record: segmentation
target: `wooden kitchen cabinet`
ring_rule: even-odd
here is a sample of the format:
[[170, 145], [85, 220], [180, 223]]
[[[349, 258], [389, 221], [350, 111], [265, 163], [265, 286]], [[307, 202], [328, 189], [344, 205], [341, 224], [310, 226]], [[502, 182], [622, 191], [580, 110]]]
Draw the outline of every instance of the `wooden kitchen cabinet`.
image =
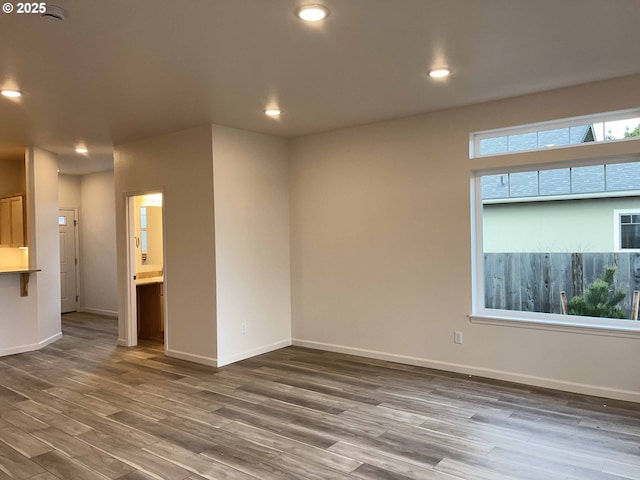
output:
[[0, 198], [0, 247], [7, 247], [16, 248], [25, 246], [24, 200], [22, 195]]

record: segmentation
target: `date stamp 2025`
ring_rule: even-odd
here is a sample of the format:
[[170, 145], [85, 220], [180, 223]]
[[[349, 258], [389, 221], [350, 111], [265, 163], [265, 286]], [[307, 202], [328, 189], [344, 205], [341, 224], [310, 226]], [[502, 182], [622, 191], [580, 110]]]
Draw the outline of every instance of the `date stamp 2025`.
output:
[[21, 2], [13, 3], [9, 2], [5, 2], [2, 6], [3, 13], [8, 14], [41, 14], [46, 13], [47, 7], [45, 2], [31, 2], [25, 3]]

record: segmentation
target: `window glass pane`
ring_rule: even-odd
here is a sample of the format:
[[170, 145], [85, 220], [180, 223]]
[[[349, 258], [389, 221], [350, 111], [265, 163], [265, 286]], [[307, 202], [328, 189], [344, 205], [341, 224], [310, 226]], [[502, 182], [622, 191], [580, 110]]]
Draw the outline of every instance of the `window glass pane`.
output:
[[597, 142], [601, 142], [605, 140], [604, 126], [604, 122], [594, 122], [592, 126], [595, 137], [595, 141]]
[[503, 153], [507, 152], [507, 136], [501, 136], [499, 137], [484, 139], [480, 140], [480, 155], [490, 155]]
[[141, 207], [140, 210], [140, 220], [141, 228], [147, 228], [147, 222], [146, 211], [146, 207]]
[[570, 168], [563, 168], [565, 169], [544, 170], [539, 172], [539, 195], [559, 195], [571, 193]]
[[596, 140], [595, 129], [593, 125], [583, 125], [579, 126], [575, 126], [570, 128], [570, 144], [574, 145], [583, 143], [592, 142]]
[[[482, 203], [482, 224], [478, 231], [482, 238], [482, 262], [484, 294], [484, 308], [528, 312], [562, 314], [562, 302], [560, 292], [565, 292], [569, 303], [569, 315], [630, 319], [632, 291], [640, 288], [640, 280], [636, 280], [634, 262], [640, 248], [640, 197], [618, 196], [594, 196], [589, 198], [566, 196], [573, 181], [577, 189], [587, 190], [603, 189], [605, 165], [588, 167], [496, 174], [481, 177], [483, 193], [494, 201]], [[586, 296], [590, 288], [602, 288], [602, 282], [594, 282], [602, 278], [609, 267], [615, 268], [612, 283], [604, 288], [604, 296], [616, 291], [624, 293], [621, 300], [614, 303], [602, 313], [597, 308], [581, 310], [580, 301], [589, 303], [594, 296]], [[519, 196], [518, 201], [501, 201], [497, 192], [501, 189], [509, 189], [511, 198]], [[551, 201], [541, 201], [544, 195], [566, 195]], [[629, 210], [630, 202], [637, 202], [638, 210]], [[613, 222], [614, 214], [619, 215], [617, 224]], [[538, 198], [526, 198], [533, 195]]]
[[628, 119], [605, 122], [604, 131], [605, 129], [605, 140], [616, 140], [640, 136], [640, 118]]
[[518, 152], [552, 148], [561, 148], [565, 146], [578, 145], [593, 142], [617, 141], [632, 138], [640, 138], [640, 115], [636, 114], [633, 118], [619, 120], [621, 114], [629, 115], [629, 112], [610, 112], [587, 117], [572, 119], [563, 119], [551, 122], [508, 127], [490, 133], [486, 132], [477, 134], [481, 139], [479, 143], [479, 151], [475, 155], [482, 156], [500, 154], [508, 152]]
[[141, 233], [141, 249], [142, 253], [147, 253], [148, 248], [147, 247], [147, 232], [146, 230], [142, 230]]
[[532, 172], [522, 172], [510, 174], [510, 196], [513, 197], [538, 196], [538, 171]]
[[509, 175], [505, 174], [503, 175], [493, 175], [483, 176], [481, 180], [482, 188], [482, 199], [509, 198]]
[[621, 225], [621, 249], [640, 249], [640, 224], [631, 224], [627, 225]]
[[59, 216], [58, 218], [58, 222], [60, 226], [64, 226], [67, 225], [66, 216]]
[[572, 193], [577, 193], [600, 192], [604, 191], [604, 165], [599, 166], [581, 167], [571, 168], [571, 179], [572, 183], [571, 188]]
[[640, 190], [640, 162], [635, 162], [633, 163], [616, 164], [606, 165], [606, 191]]
[[610, 191], [631, 191], [640, 190], [640, 163], [629, 164], [568, 168], [482, 176], [481, 181], [483, 199], [514, 198], [532, 196], [544, 196], [599, 193], [605, 192], [605, 178]]
[[510, 135], [508, 138], [508, 151], [512, 152], [534, 150], [538, 148], [537, 141], [537, 132], [531, 132], [529, 133]]
[[560, 128], [558, 129], [545, 130], [538, 132], [538, 142], [539, 148], [545, 148], [563, 146], [569, 145], [569, 128]]

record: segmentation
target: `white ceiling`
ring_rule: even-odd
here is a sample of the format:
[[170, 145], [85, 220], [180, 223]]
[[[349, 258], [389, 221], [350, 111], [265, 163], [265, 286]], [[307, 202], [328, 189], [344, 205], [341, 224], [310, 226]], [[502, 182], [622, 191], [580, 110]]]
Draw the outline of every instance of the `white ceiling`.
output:
[[[25, 94], [18, 102], [0, 98], [0, 157], [20, 153], [25, 145], [35, 144], [60, 155], [63, 173], [84, 173], [111, 167], [113, 145], [209, 122], [282, 136], [295, 136], [619, 76], [640, 72], [638, 45], [640, 0], [314, 0], [308, 3], [295, 0], [53, 0], [67, 11], [64, 23], [45, 23], [38, 15], [0, 14], [0, 88], [18, 87]], [[320, 25], [298, 21], [293, 12], [300, 4], [321, 2], [332, 11]], [[437, 82], [424, 76], [431, 66], [448, 65], [455, 73], [447, 80]], [[266, 117], [262, 109], [276, 104], [284, 111], [279, 120]], [[91, 151], [86, 157], [74, 153], [74, 146], [84, 142]]]

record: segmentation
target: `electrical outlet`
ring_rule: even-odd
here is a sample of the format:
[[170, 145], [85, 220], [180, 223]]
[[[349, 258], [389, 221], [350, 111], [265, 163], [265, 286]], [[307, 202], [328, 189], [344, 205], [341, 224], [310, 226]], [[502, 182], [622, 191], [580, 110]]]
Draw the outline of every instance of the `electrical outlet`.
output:
[[457, 344], [462, 344], [463, 342], [463, 333], [460, 331], [454, 331], [454, 343]]
[[242, 322], [241, 325], [241, 332], [242, 334], [246, 334], [247, 332], [247, 326], [246, 322]]

